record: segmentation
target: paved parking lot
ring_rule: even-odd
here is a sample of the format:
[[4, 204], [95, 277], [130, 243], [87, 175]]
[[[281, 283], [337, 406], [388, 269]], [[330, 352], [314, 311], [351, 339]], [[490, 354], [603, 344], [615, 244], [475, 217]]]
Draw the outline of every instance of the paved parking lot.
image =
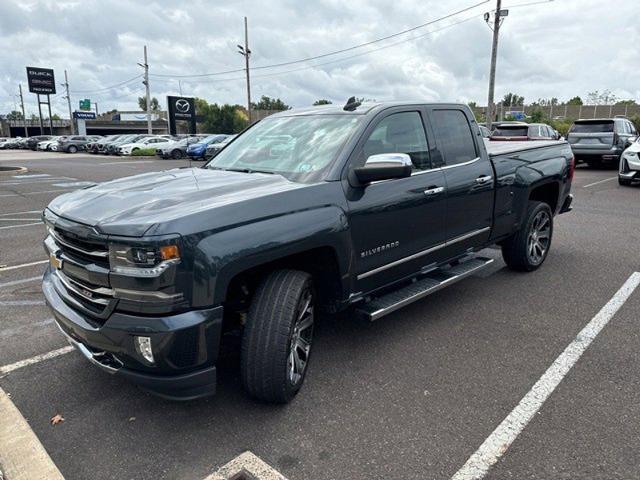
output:
[[[179, 404], [156, 398], [119, 379], [92, 368], [76, 351], [40, 361], [38, 356], [66, 346], [44, 304], [39, 281], [46, 258], [41, 244], [44, 232], [38, 213], [56, 196], [85, 184], [150, 171], [185, 165], [189, 162], [9, 151], [0, 153], [0, 165], [15, 164], [29, 167], [29, 172], [18, 177], [0, 175], [0, 367], [35, 358], [34, 363], [11, 370], [0, 381], [66, 479], [202, 479], [247, 450], [290, 479], [448, 479], [456, 474], [555, 361], [640, 266], [640, 187], [618, 187], [615, 171], [578, 168], [574, 178], [575, 211], [557, 218], [552, 250], [543, 268], [531, 274], [518, 274], [505, 269], [497, 250], [487, 252], [498, 259], [491, 273], [473, 277], [374, 323], [361, 322], [347, 313], [321, 319], [317, 328], [314, 355], [304, 389], [291, 404], [280, 407], [253, 402], [241, 391], [237, 356], [229, 354], [220, 367], [218, 394], [212, 398]], [[542, 479], [556, 478], [633, 479], [640, 477], [640, 403], [637, 396], [640, 389], [640, 288], [628, 297], [511, 445], [500, 446], [503, 455], [485, 478]], [[49, 419], [60, 412], [65, 422], [53, 427]]]

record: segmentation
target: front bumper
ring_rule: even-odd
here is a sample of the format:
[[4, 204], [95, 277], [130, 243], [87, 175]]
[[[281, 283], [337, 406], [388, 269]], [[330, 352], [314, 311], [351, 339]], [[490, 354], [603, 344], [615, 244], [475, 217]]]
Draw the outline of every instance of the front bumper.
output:
[[[115, 312], [101, 325], [70, 307], [64, 299], [64, 294], [57, 290], [51, 269], [46, 270], [43, 280], [43, 290], [46, 301], [53, 312], [56, 323], [69, 342], [92, 363], [108, 373], [120, 376], [161, 397], [176, 400], [187, 400], [215, 394], [216, 386], [216, 363], [221, 334], [223, 310], [221, 306], [203, 310], [195, 310], [164, 317], [138, 316]], [[151, 337], [156, 365], [147, 365], [135, 349], [133, 338], [137, 335]]]

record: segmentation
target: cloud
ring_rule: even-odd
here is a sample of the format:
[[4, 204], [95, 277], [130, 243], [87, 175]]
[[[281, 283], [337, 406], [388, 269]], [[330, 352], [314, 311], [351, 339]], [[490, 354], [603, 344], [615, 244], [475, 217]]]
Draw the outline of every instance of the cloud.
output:
[[[54, 67], [58, 83], [62, 82], [65, 68], [69, 74], [73, 104], [86, 97], [99, 103], [101, 112], [112, 108], [137, 109], [136, 97], [145, 91], [140, 79], [143, 44], [148, 46], [151, 72], [155, 74], [182, 75], [243, 69], [243, 58], [236, 52], [236, 44], [243, 42], [243, 15], [249, 17], [252, 66], [257, 67], [317, 55], [344, 48], [397, 32], [471, 5], [474, 0], [394, 0], [316, 0], [230, 1], [221, 6], [205, 0], [182, 2], [159, 0], [151, 2], [124, 0], [3, 0], [0, 4], [0, 114], [13, 110], [18, 83], [26, 84], [25, 66]], [[279, 97], [292, 106], [307, 106], [320, 97], [340, 102], [353, 95], [381, 100], [470, 101], [486, 104], [491, 32], [480, 15], [494, 4], [490, 2], [469, 12], [386, 42], [305, 63], [252, 71], [252, 93], [255, 98], [265, 95]], [[496, 87], [497, 98], [512, 90], [530, 100], [552, 97], [565, 99], [594, 90], [610, 89], [620, 97], [640, 100], [639, 48], [640, 31], [637, 27], [637, 0], [618, 0], [614, 8], [600, 0], [564, 0], [518, 8], [526, 0], [504, 0], [510, 12], [501, 29]], [[151, 77], [151, 91], [163, 104], [165, 95], [181, 92], [219, 103], [246, 103], [244, 72], [214, 77], [185, 78]], [[65, 115], [66, 102], [59, 93], [53, 100], [55, 112]], [[26, 94], [28, 113], [37, 111], [34, 94]], [[409, 38], [413, 39], [385, 49], [378, 48]], [[110, 89], [105, 87], [126, 81], [130, 82]], [[475, 17], [458, 25], [452, 24], [469, 17]]]

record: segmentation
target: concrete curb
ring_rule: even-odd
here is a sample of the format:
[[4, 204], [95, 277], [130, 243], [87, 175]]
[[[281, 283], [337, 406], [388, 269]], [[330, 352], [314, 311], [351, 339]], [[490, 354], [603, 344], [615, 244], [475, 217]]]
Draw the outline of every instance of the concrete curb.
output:
[[0, 468], [7, 480], [64, 480], [64, 478], [22, 415], [12, 402], [7, 394], [0, 387]]
[[0, 166], [0, 176], [6, 175], [10, 175], [23, 174], [28, 172], [28, 168], [24, 167], [1, 166]]

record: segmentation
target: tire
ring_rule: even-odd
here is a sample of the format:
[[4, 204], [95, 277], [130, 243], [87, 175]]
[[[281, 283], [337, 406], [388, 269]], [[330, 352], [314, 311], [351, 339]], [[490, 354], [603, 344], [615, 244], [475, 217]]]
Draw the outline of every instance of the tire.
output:
[[171, 152], [171, 158], [175, 160], [178, 160], [183, 158], [183, 154], [181, 150], [177, 149], [176, 149]]
[[70, 153], [74, 154], [77, 153], [78, 149], [76, 146], [72, 145], [67, 148], [67, 152]]
[[502, 244], [502, 255], [505, 262], [510, 269], [518, 271], [533, 271], [540, 267], [546, 258], [550, 249], [553, 232], [553, 216], [549, 205], [543, 202], [530, 201], [521, 227], [517, 232]]
[[268, 275], [258, 288], [252, 300], [242, 338], [241, 355], [241, 374], [243, 387], [252, 396], [263, 401], [274, 403], [287, 403], [297, 394], [303, 384], [308, 364], [313, 332], [315, 294], [311, 276], [304, 272], [293, 270], [279, 270]]
[[628, 179], [624, 179], [620, 177], [618, 177], [618, 181], [619, 185], [624, 186], [630, 186], [632, 183], [632, 181]]

